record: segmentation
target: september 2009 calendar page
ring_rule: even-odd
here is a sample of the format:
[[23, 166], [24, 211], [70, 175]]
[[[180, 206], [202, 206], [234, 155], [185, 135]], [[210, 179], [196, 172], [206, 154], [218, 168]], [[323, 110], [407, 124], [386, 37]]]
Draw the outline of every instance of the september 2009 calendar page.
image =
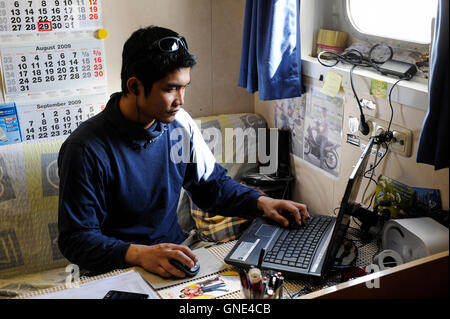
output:
[[62, 99], [57, 99], [40, 102], [26, 102], [18, 103], [18, 114], [22, 134], [23, 143], [42, 140], [49, 140], [67, 137], [74, 130], [84, 121], [98, 113], [104, 109], [107, 98], [106, 94], [98, 94], [89, 96], [69, 97]]

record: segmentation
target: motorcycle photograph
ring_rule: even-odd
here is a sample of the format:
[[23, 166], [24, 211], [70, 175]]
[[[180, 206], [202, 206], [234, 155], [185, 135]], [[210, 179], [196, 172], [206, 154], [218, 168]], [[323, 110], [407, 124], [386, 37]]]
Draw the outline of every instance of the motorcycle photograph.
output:
[[[303, 146], [304, 154], [307, 155], [311, 154], [320, 160], [321, 155], [320, 152], [320, 135], [317, 135], [314, 139], [313, 130], [309, 125], [307, 129], [307, 134], [304, 139], [304, 144]], [[325, 149], [325, 157], [324, 162], [327, 168], [331, 170], [335, 169], [337, 167], [339, 158], [337, 151], [338, 145], [333, 143], [328, 140]]]

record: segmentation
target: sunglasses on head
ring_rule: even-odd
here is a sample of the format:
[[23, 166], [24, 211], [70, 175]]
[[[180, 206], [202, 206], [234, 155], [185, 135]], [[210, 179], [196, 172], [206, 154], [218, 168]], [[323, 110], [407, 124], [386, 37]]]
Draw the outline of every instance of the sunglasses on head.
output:
[[174, 37], [170, 36], [172, 37], [165, 37], [161, 39], [154, 42], [153, 45], [154, 46], [158, 47], [161, 51], [166, 53], [175, 52], [180, 49], [180, 45], [181, 46], [187, 51], [188, 51], [188, 46], [186, 41], [184, 37], [180, 36]]

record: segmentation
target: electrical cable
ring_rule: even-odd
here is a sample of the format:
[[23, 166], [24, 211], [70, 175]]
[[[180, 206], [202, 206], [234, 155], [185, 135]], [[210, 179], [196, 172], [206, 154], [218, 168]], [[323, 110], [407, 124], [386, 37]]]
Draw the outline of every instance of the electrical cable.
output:
[[[366, 121], [360, 100], [356, 93], [353, 81], [353, 72], [356, 67], [371, 67], [380, 72], [378, 65], [392, 59], [393, 55], [393, 48], [384, 44], [376, 44], [370, 49], [368, 57], [366, 57], [359, 51], [355, 49], [351, 49], [341, 54], [336, 53], [332, 51], [321, 51], [317, 57], [319, 63], [324, 66], [328, 67], [332, 67], [336, 65], [340, 62], [347, 63], [353, 65], [350, 71], [350, 79], [351, 87], [360, 111], [360, 121], [359, 130], [363, 135], [367, 135], [370, 133], [370, 129]], [[389, 54], [384, 56], [386, 57], [381, 60], [375, 60], [373, 57], [374, 51], [380, 47], [384, 47], [389, 50]], [[390, 126], [386, 133], [389, 140], [393, 137], [390, 131]], [[393, 109], [390, 102], [391, 110], [391, 121], [392, 123]], [[333, 61], [330, 63], [325, 63], [324, 60]], [[397, 82], [393, 87], [399, 82], [398, 80]], [[392, 92], [392, 87], [390, 92]]]
[[[359, 130], [363, 135], [367, 135], [370, 133], [370, 129], [366, 121], [360, 99], [359, 98], [356, 92], [353, 77], [353, 72], [356, 67], [371, 67], [381, 72], [378, 65], [392, 59], [393, 55], [393, 50], [390, 46], [382, 44], [376, 44], [369, 51], [368, 57], [364, 57], [360, 51], [353, 49], [348, 50], [342, 54], [338, 54], [332, 51], [324, 51], [320, 52], [317, 58], [320, 64], [329, 67], [336, 66], [339, 62], [352, 64], [350, 71], [350, 82], [352, 90], [360, 111], [360, 123]], [[377, 181], [373, 179], [376, 168], [386, 156], [389, 150], [388, 144], [393, 140], [393, 133], [390, 129], [392, 124], [394, 111], [392, 104], [392, 93], [395, 86], [402, 80], [409, 80], [413, 76], [401, 78], [394, 83], [389, 92], [389, 104], [391, 112], [387, 131], [383, 132], [375, 137], [375, 142], [378, 146], [373, 166], [363, 174], [363, 177], [370, 179], [363, 193], [363, 200], [370, 183], [373, 182], [378, 185]], [[385, 59], [379, 60], [378, 61], [373, 58], [373, 55], [376, 49], [381, 46], [388, 48], [389, 52]], [[386, 146], [386, 151], [381, 158], [377, 161], [379, 148], [382, 143]], [[375, 194], [375, 191], [371, 198], [369, 206], [371, 205]], [[324, 60], [333, 61], [330, 63], [325, 63]], [[367, 172], [371, 172], [371, 176], [366, 176]]]
[[[388, 126], [387, 131], [377, 136], [377, 141], [378, 147], [376, 153], [376, 157], [378, 156], [379, 146], [383, 143], [385, 144], [386, 150], [385, 152], [378, 162], [379, 163], [374, 162], [374, 166], [372, 167], [364, 173], [364, 177], [370, 179], [365, 189], [362, 198], [364, 202], [364, 197], [367, 190], [371, 181], [373, 181], [377, 185], [379, 184], [373, 178], [374, 173], [376, 167], [380, 164], [381, 160], [385, 157], [389, 150], [389, 144], [386, 143], [390, 142], [394, 138], [393, 134], [390, 130], [393, 119], [393, 112], [394, 114], [392, 103], [391, 95], [394, 88], [400, 81], [410, 79], [408, 78], [401, 78], [394, 83], [389, 92], [389, 104], [391, 111], [390, 120]], [[368, 208], [371, 205], [375, 194], [375, 191], [369, 203]], [[370, 177], [366, 176], [366, 174], [371, 171]]]
[[[373, 167], [368, 170], [364, 173], [364, 177], [367, 178], [366, 173], [367, 173], [372, 170], [373, 172], [375, 169], [381, 162], [387, 154], [389, 150], [389, 147], [387, 143], [385, 142], [384, 142], [386, 150], [384, 154], [382, 156], [378, 162], [379, 163], [375, 162]], [[376, 192], [374, 192], [369, 203], [367, 207], [371, 208], [370, 207], [374, 198]], [[378, 183], [371, 177], [370, 176], [370, 180], [375, 182], [375, 183], [378, 187]], [[370, 181], [369, 182], [370, 184]]]
[[404, 80], [408, 80], [411, 78], [401, 78], [395, 82], [391, 88], [389, 92], [388, 98], [390, 107], [391, 109], [391, 115], [387, 131], [390, 132], [390, 129], [393, 118], [393, 111], [392, 100], [391, 98], [392, 92], [394, 88], [400, 81]]
[[[393, 55], [393, 49], [389, 45], [377, 44], [370, 49], [368, 57], [364, 57], [360, 51], [353, 49], [348, 50], [342, 54], [338, 54], [332, 51], [321, 51], [317, 57], [318, 62], [322, 65], [328, 67], [332, 67], [336, 65], [340, 62], [344, 63], [348, 63], [352, 65], [350, 72], [350, 82], [352, 90], [360, 111], [360, 120], [359, 131], [364, 135], [368, 135], [370, 132], [370, 128], [367, 122], [366, 122], [361, 102], [356, 92], [353, 80], [353, 72], [356, 67], [371, 67], [383, 74], [378, 65], [392, 59]], [[392, 86], [389, 92], [388, 99], [391, 112], [387, 130], [375, 136], [375, 142], [378, 146], [376, 152], [373, 166], [368, 170], [364, 172], [363, 177], [369, 179], [361, 199], [364, 201], [364, 197], [371, 182], [374, 182], [377, 187], [378, 185], [377, 181], [373, 178], [375, 174], [375, 170], [385, 157], [389, 151], [389, 143], [395, 141], [391, 127], [393, 119], [394, 110], [392, 104], [392, 93], [395, 86], [402, 80], [410, 80], [414, 76], [410, 74], [396, 81]], [[387, 47], [389, 51], [387, 58], [377, 61], [372, 57], [375, 50], [381, 46]], [[377, 163], [379, 149], [383, 143], [386, 149], [386, 150]], [[366, 207], [370, 208], [376, 193], [376, 191], [374, 191], [370, 199], [369, 205]], [[325, 63], [324, 60], [331, 61], [330, 63]], [[370, 176], [365, 175], [370, 172]], [[360, 225], [353, 219], [356, 224]]]
[[[367, 191], [371, 181], [373, 181], [373, 177], [375, 170], [372, 170], [371, 177], [370, 175], [369, 180], [364, 191], [362, 195], [362, 203], [364, 203], [364, 201], [365, 195]], [[379, 147], [380, 149], [380, 144], [378, 144], [375, 156], [374, 166], [375, 165], [377, 157], [378, 157]], [[364, 177], [366, 177], [364, 173]]]
[[355, 98], [359, 107], [360, 113], [360, 125], [359, 129], [363, 135], [367, 135], [370, 133], [370, 129], [365, 119], [360, 99], [359, 98], [356, 93], [356, 91], [354, 87], [353, 76], [353, 72], [357, 65], [353, 65], [351, 69], [350, 70], [350, 81], [352, 90]]

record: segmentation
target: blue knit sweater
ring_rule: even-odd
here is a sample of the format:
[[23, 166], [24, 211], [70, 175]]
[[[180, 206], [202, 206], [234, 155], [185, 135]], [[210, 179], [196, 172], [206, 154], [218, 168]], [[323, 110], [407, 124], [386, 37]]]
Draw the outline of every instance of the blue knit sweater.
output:
[[119, 109], [120, 93], [112, 95], [104, 111], [84, 122], [72, 133], [62, 145], [58, 160], [60, 181], [59, 214], [58, 224], [59, 230], [58, 245], [63, 255], [70, 261], [85, 269], [98, 272], [127, 267], [124, 260], [127, 249], [131, 243], [151, 245], [161, 243], [181, 243], [186, 237], [177, 220], [177, 206], [182, 186], [197, 205], [204, 210], [226, 216], [253, 216], [261, 214], [256, 207], [257, 198], [261, 195], [256, 191], [243, 186], [226, 176], [227, 171], [215, 162], [214, 157], [206, 145], [196, 124], [183, 109], [177, 114], [174, 121], [168, 124], [157, 122], [147, 130], [125, 119]]

